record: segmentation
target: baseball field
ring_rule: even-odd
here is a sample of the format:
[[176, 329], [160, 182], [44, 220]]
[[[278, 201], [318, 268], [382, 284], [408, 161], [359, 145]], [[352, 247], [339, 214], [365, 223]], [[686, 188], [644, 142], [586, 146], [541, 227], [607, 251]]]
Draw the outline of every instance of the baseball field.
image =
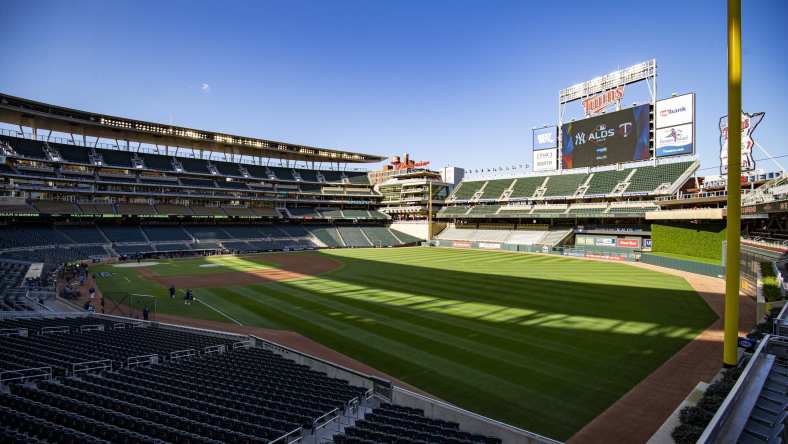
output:
[[[110, 299], [148, 305], [160, 313], [295, 331], [447, 401], [488, 416], [564, 441], [666, 360], [717, 318], [713, 312], [682, 278], [619, 263], [598, 262], [553, 256], [415, 247], [394, 249], [347, 249], [297, 253], [274, 253], [243, 257], [215, 257], [134, 264], [130, 267], [104, 265], [94, 268], [100, 290]], [[185, 306], [181, 291], [191, 287], [198, 301]], [[170, 299], [166, 289], [173, 284], [180, 290], [176, 299]]]

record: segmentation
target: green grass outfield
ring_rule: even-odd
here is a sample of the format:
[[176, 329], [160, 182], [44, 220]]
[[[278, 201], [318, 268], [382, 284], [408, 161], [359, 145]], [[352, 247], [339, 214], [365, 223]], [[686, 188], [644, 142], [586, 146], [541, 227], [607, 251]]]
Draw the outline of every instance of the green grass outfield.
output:
[[[717, 318], [684, 279], [619, 263], [597, 262], [554, 256], [416, 247], [392, 249], [348, 249], [288, 254], [324, 255], [343, 263], [340, 268], [318, 276], [283, 282], [270, 282], [257, 285], [196, 290], [197, 296], [244, 324], [297, 331], [321, 343], [457, 405], [563, 441], [603, 411]], [[98, 282], [104, 293], [129, 291], [158, 295], [160, 312], [211, 319], [222, 317], [199, 303], [186, 308], [181, 301], [169, 302], [165, 289], [141, 279], [135, 270], [104, 266], [97, 269], [114, 273]], [[269, 265], [251, 257], [170, 261], [153, 268], [159, 273], [174, 275], [220, 272]], [[198, 267], [209, 262], [221, 265], [213, 268]]]

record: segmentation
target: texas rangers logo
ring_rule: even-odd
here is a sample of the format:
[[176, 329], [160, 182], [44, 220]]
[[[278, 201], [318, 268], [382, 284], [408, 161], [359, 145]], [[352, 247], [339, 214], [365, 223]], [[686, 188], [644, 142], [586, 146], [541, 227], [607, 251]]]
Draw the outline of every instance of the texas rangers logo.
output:
[[[764, 112], [753, 113], [751, 114], [742, 112], [741, 117], [741, 172], [750, 171], [755, 170], [755, 161], [753, 155], [753, 147], [755, 143], [752, 137], [753, 132], [765, 116]], [[720, 144], [721, 148], [720, 155], [721, 163], [720, 168], [721, 174], [727, 174], [728, 164], [728, 139], [729, 135], [728, 120], [727, 116], [723, 116], [719, 121], [720, 133]]]

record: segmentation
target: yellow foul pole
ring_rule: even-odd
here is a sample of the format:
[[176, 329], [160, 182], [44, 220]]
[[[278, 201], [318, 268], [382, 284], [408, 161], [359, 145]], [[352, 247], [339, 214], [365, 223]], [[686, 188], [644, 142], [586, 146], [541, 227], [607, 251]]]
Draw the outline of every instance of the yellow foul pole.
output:
[[727, 183], [728, 189], [727, 205], [726, 254], [726, 282], [724, 322], [724, 344], [723, 365], [728, 366], [735, 366], [737, 362], [737, 345], [739, 322], [739, 295], [741, 204], [741, 90], [741, 0], [728, 0], [728, 163]]

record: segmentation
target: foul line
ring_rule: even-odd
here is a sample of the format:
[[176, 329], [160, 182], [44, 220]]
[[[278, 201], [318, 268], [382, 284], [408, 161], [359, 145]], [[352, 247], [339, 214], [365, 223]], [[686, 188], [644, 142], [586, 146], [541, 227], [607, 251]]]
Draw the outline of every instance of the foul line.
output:
[[205, 302], [200, 299], [195, 299], [195, 301], [199, 302], [223, 316], [240, 326], [244, 325], [243, 324], [215, 307]]

